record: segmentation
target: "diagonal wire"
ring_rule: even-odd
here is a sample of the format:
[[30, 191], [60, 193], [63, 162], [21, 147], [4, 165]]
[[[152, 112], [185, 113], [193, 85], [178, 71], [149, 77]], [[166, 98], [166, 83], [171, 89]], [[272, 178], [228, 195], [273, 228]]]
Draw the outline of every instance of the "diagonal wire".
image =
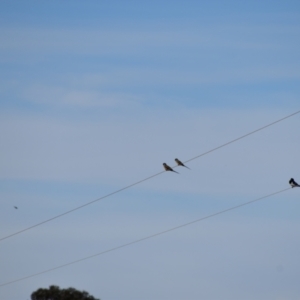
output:
[[57, 215], [53, 217], [40, 222], [16, 232], [1, 238], [0, 237], [0, 241], [4, 240], [34, 228], [51, 221], [56, 219], [73, 212], [91, 204], [104, 199], [118, 193], [122, 191], [130, 188], [141, 183], [159, 175], [167, 171], [162, 171], [158, 173], [139, 181], [120, 189], [101, 197], [92, 201], [91, 201], [79, 206], [65, 212]]
[[17, 279], [4, 283], [0, 284], [0, 288], [1, 287], [15, 283], [21, 281], [34, 277], [56, 270], [90, 259], [122, 248], [153, 238], [162, 235], [179, 229], [205, 220], [216, 216], [233, 210], [253, 203], [276, 195], [287, 191], [291, 189], [291, 187], [275, 192], [247, 202], [234, 206], [200, 218], [184, 224], [156, 233], [136, 240], [101, 252], [67, 263], [33, 274]]
[[237, 138], [219, 146], [201, 154], [185, 161], [185, 163], [189, 162], [196, 159], [200, 157], [208, 154], [219, 149], [229, 145], [253, 134], [263, 130], [267, 128], [293, 116], [299, 113], [300, 111], [298, 111], [294, 113], [280, 119], [266, 125], [248, 133]]
[[[4, 237], [0, 238], [0, 242], [4, 240], [12, 237], [34, 228], [51, 221], [66, 215], [82, 208], [109, 197], [120, 192], [130, 188], [141, 183], [151, 179], [167, 171], [162, 171], [151, 176], [145, 178], [132, 184], [108, 194], [79, 206], [50, 218], [23, 229], [15, 232]], [[300, 110], [293, 113], [275, 121], [257, 129], [248, 133], [228, 142], [210, 150], [185, 161], [184, 163], [194, 160], [202, 156], [206, 155], [222, 148], [260, 131], [261, 131], [269, 127], [285, 120], [300, 113]], [[174, 168], [176, 167], [178, 166], [174, 166]]]

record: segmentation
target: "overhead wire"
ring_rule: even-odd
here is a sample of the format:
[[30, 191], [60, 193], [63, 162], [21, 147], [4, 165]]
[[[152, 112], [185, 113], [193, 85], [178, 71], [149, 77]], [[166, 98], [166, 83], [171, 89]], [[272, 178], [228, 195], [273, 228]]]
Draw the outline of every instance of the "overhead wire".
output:
[[[49, 222], [66, 215], [85, 207], [99, 201], [121, 192], [134, 186], [151, 179], [165, 172], [165, 170], [150, 176], [143, 179], [134, 183], [124, 187], [113, 192], [96, 199], [81, 205], [43, 221], [8, 235], [0, 238], [0, 242], [4, 240], [20, 234], [24, 232], [28, 231], [34, 228]], [[231, 144], [269, 127], [285, 120], [300, 113], [300, 110], [284, 117], [266, 125], [248, 133], [230, 141], [212, 149], [194, 157], [183, 162], [186, 163], [208, 154], [220, 149]], [[175, 169], [178, 166], [174, 166]]]
[[290, 187], [272, 193], [253, 200], [248, 201], [238, 205], [233, 206], [228, 208], [206, 216], [197, 219], [168, 229], [130, 242], [109, 249], [104, 251], [99, 252], [95, 254], [84, 257], [71, 262], [67, 263], [36, 273], [17, 279], [13, 280], [0, 284], [0, 288], [1, 287], [8, 285], [28, 279], [34, 277], [56, 270], [90, 259], [116, 250], [138, 243], [170, 232], [174, 231], [179, 229], [205, 220], [216, 216], [233, 210], [259, 201], [279, 194], [287, 191], [291, 189]]
[[263, 130], [267, 128], [293, 116], [299, 113], [300, 113], [300, 110], [294, 113], [280, 119], [266, 125], [248, 133], [237, 138], [221, 145], [203, 153], [185, 161], [184, 163], [186, 163], [196, 159], [200, 157], [208, 154], [212, 152], [220, 149], [231, 144], [240, 140], [253, 134]]

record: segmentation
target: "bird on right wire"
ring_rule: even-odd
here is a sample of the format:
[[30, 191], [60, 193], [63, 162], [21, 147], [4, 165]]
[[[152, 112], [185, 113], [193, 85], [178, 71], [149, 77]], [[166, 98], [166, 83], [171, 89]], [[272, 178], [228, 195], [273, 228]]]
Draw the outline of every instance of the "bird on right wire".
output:
[[169, 166], [165, 163], [163, 163], [164, 169], [167, 171], [171, 171], [179, 174], [179, 173], [175, 171]]
[[182, 166], [187, 168], [190, 169], [190, 168], [185, 165], [177, 158], [175, 158], [175, 162], [179, 165], [177, 166]]
[[300, 185], [296, 182], [295, 181], [292, 177], [289, 181], [289, 183], [292, 187], [292, 188], [296, 187], [300, 187]]

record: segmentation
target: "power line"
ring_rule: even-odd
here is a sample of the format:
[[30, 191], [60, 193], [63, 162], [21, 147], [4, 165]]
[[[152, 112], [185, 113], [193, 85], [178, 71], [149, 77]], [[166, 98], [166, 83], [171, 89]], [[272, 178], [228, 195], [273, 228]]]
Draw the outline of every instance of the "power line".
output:
[[[79, 206], [60, 214], [28, 227], [8, 235], [4, 237], [0, 238], [0, 242], [4, 240], [32, 229], [41, 225], [49, 222], [68, 214], [99, 201], [132, 187], [146, 181], [151, 179], [167, 171], [162, 171], [125, 187], [108, 194]], [[287, 119], [300, 113], [300, 110], [273, 122], [266, 125], [257, 129], [237, 138], [219, 146], [201, 154], [194, 157], [183, 162], [186, 163], [193, 160], [213, 152], [240, 140], [253, 134], [258, 132]], [[178, 166], [174, 166], [175, 169]]]
[[162, 231], [136, 240], [104, 251], [82, 258], [62, 265], [52, 268], [30, 275], [17, 279], [4, 283], [0, 284], [0, 288], [1, 287], [21, 281], [40, 275], [62, 268], [93, 258], [128, 246], [159, 236], [179, 229], [188, 226], [205, 220], [216, 216], [230, 211], [250, 204], [259, 201], [276, 195], [287, 191], [291, 189], [291, 187], [288, 188], [284, 189], [261, 197], [229, 208], [220, 211], [206, 216], [184, 224]]
[[219, 149], [229, 145], [253, 134], [263, 130], [267, 128], [293, 116], [299, 113], [300, 113], [300, 111], [298, 111], [294, 113], [280, 119], [266, 125], [255, 130], [237, 138], [210, 150], [192, 158], [184, 162], [185, 163], [191, 161], [200, 157], [208, 154]]

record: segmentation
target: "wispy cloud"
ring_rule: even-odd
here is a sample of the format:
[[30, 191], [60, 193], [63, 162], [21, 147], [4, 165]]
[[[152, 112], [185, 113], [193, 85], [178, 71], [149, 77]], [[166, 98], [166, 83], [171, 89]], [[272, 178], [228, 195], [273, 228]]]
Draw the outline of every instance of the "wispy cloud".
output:
[[65, 54], [69, 53], [78, 54], [92, 54], [96, 55], [111, 54], [136, 54], [149, 53], [149, 51], [159, 51], [163, 52], [167, 49], [185, 49], [190, 47], [208, 49], [216, 48], [246, 50], [270, 50], [275, 48], [278, 50], [286, 49], [286, 45], [271, 38], [274, 34], [289, 35], [295, 35], [299, 33], [300, 29], [294, 26], [289, 27], [262, 25], [251, 26], [243, 24], [230, 26], [223, 24], [219, 25], [199, 26], [194, 30], [190, 26], [177, 28], [175, 24], [174, 29], [166, 29], [155, 26], [147, 26], [138, 30], [131, 28], [102, 30], [104, 29], [81, 29], [21, 28], [2, 28], [0, 31], [0, 51], [25, 52], [37, 53], [45, 55], [52, 53], [56, 53]]
[[300, 72], [297, 64], [280, 66], [254, 66], [241, 67], [235, 66], [230, 69], [230, 71], [226, 68], [215, 67], [210, 70], [200, 70], [196, 71], [192, 70], [187, 71], [183, 70], [168, 70], [164, 68], [150, 68], [152, 69], [143, 68], [117, 69], [99, 73], [79, 75], [77, 79], [73, 75], [73, 82], [88, 87], [102, 86], [105, 87], [147, 87], [180, 86], [184, 87], [201, 85], [205, 86], [220, 85], [229, 85], [252, 84], [271, 82], [275, 82], [281, 80], [296, 80], [300, 79]]
[[127, 106], [134, 106], [136, 103], [137, 97], [129, 94], [119, 93], [113, 93], [115, 92], [108, 93], [87, 89], [83, 89], [63, 87], [54, 87], [43, 85], [36, 85], [24, 89], [23, 96], [27, 101], [32, 102], [39, 104], [46, 104], [52, 106], [63, 106], [70, 107], [75, 106], [89, 108], [110, 108], [117, 107], [120, 109]]

